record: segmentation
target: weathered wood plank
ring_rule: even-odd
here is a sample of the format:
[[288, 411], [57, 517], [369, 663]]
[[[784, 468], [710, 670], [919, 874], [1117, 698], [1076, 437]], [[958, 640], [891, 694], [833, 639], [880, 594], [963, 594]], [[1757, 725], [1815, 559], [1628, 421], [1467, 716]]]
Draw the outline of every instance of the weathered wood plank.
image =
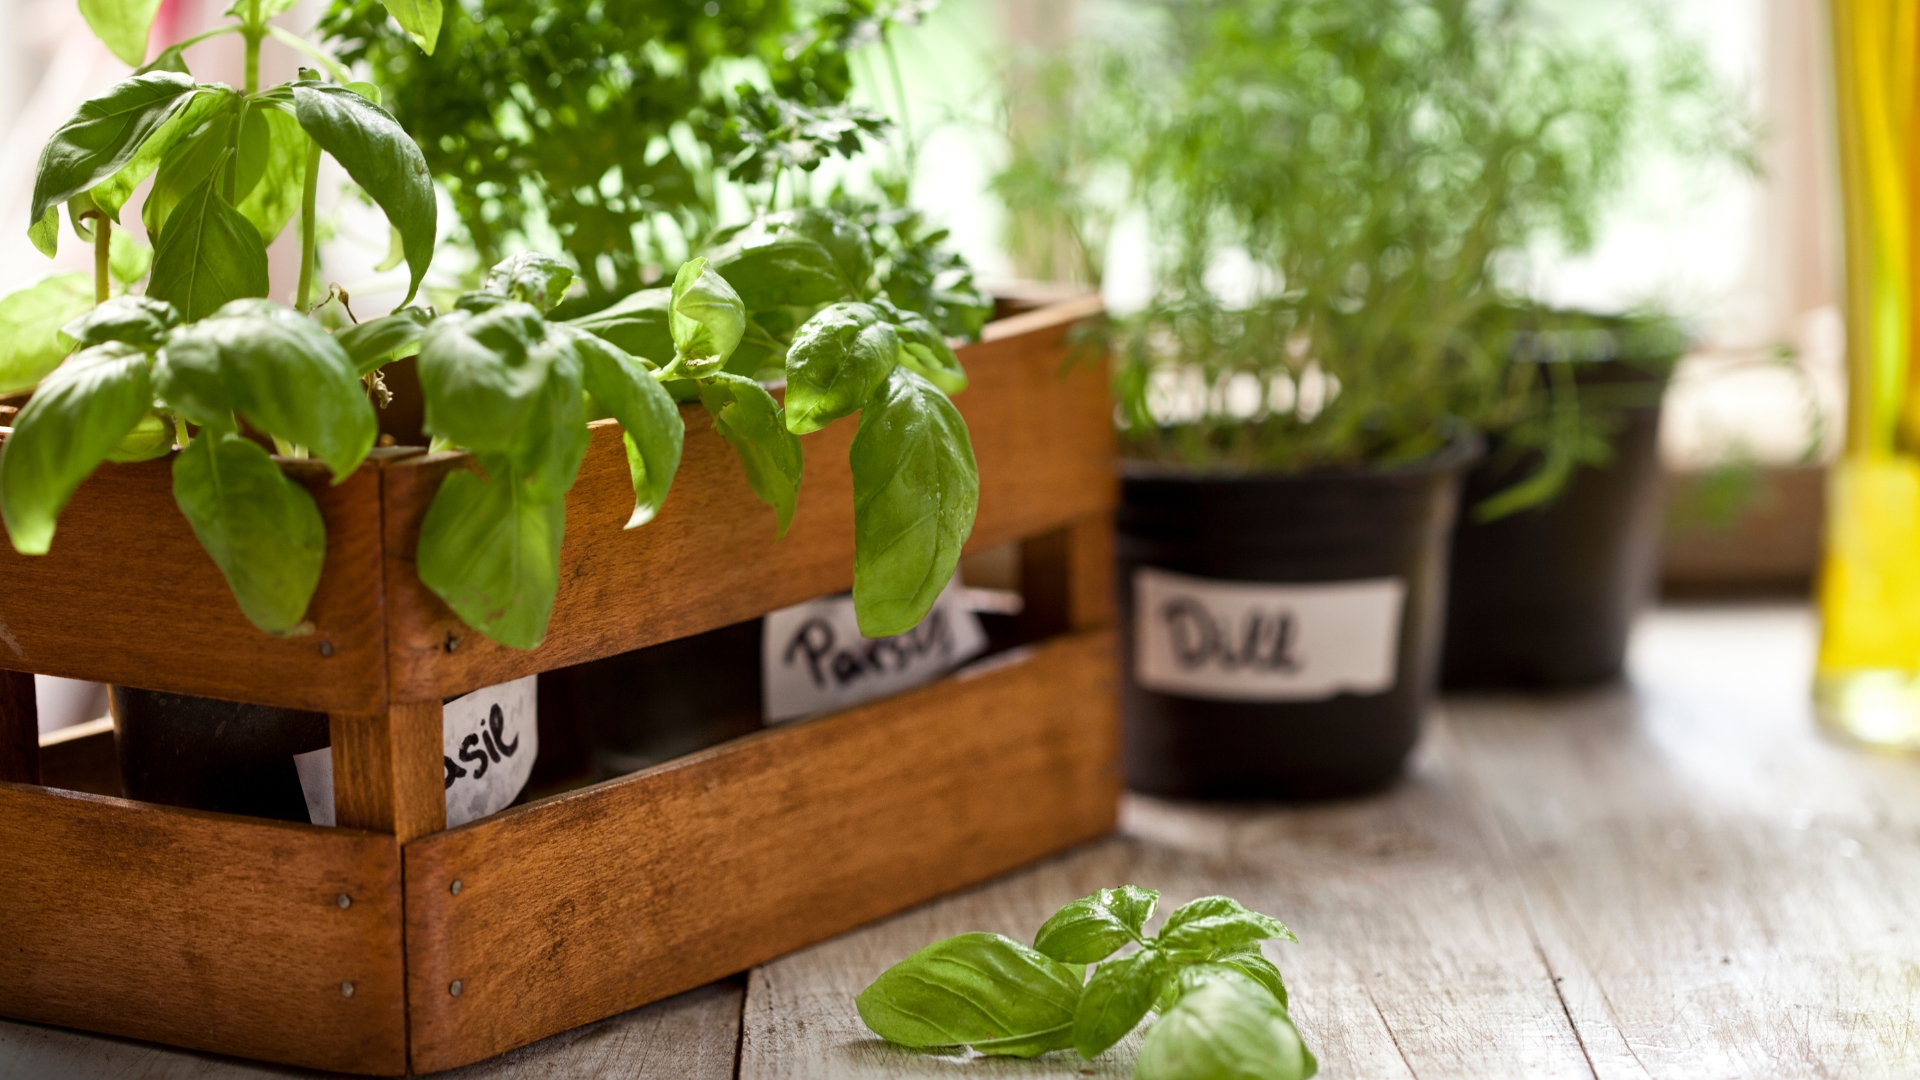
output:
[[1908, 1076], [1920, 1056], [1920, 843], [1920, 772], [1911, 760], [1871, 755], [1817, 738], [1808, 710], [1813, 634], [1804, 608], [1667, 611], [1642, 628], [1631, 656], [1636, 687], [1548, 699], [1463, 699], [1452, 704], [1448, 730], [1465, 748], [1499, 836], [1511, 852], [1506, 871], [1525, 887], [1545, 951], [1600, 1076]]
[[[1102, 842], [1015, 877], [936, 903], [775, 962], [753, 974], [743, 1021], [741, 1078], [808, 1077], [892, 1078], [933, 1075], [938, 1069], [926, 1057], [887, 1046], [866, 1031], [853, 1007], [853, 996], [885, 967], [940, 936], [982, 928], [1026, 940], [1058, 906], [1103, 886], [1131, 883], [1163, 890], [1162, 915], [1195, 896], [1222, 892], [1288, 922], [1302, 942], [1266, 947], [1287, 977], [1297, 1022], [1329, 1077], [1589, 1076], [1587, 1066], [1522, 918], [1518, 891], [1497, 877], [1456, 762], [1430, 753], [1417, 763], [1411, 780], [1381, 799], [1300, 809], [1192, 806], [1129, 797], [1122, 819], [1129, 839]], [[1031, 1063], [976, 1062], [968, 1066], [993, 1075], [1130, 1075], [1138, 1036], [1089, 1064], [1066, 1052]]]
[[[487, 1080], [536, 1076], [544, 1080], [733, 1080], [743, 986], [737, 981], [723, 981], [545, 1039], [488, 1061], [437, 1075], [440, 1080]], [[136, 1077], [140, 1080], [283, 1080], [290, 1074], [285, 1068], [211, 1056], [160, 1045], [96, 1036], [64, 1029], [0, 1020], [0, 1077], [75, 1080]]]
[[375, 711], [386, 703], [385, 649], [380, 592], [380, 468], [371, 462], [337, 486], [315, 462], [285, 463], [316, 498], [329, 539], [321, 580], [308, 614], [314, 633], [277, 639], [257, 629], [243, 616], [224, 578], [200, 545], [173, 500], [168, 460], [135, 464], [105, 464], [80, 486], [61, 516], [49, 554], [27, 558], [0, 542], [0, 668], [319, 711]]
[[[806, 466], [798, 509], [788, 535], [776, 541], [773, 513], [754, 497], [735, 458], [697, 405], [682, 409], [687, 428], [685, 450], [673, 491], [658, 517], [640, 529], [625, 530], [633, 496], [619, 428], [610, 420], [593, 425], [591, 445], [568, 500], [567, 537], [561, 553], [561, 584], [545, 644], [529, 653], [498, 646], [466, 628], [438, 598], [418, 582], [413, 562], [422, 520], [442, 478], [461, 461], [448, 454], [397, 463], [386, 471], [386, 585], [395, 700], [430, 700], [744, 621], [780, 607], [852, 587], [852, 484], [846, 456], [857, 426], [851, 419], [802, 438]], [[1112, 463], [1113, 433], [1103, 365], [1087, 362], [1063, 371], [1068, 331], [1086, 313], [1084, 304], [1008, 319], [1025, 330], [960, 350], [973, 384], [955, 400], [970, 427], [982, 485], [970, 551], [1046, 532], [1111, 507], [1117, 495]]]
[[560, 796], [411, 843], [406, 848], [408, 980], [414, 1068], [424, 1071], [464, 1064], [540, 1037], [731, 973], [1110, 830], [1118, 796], [1110, 631], [1054, 640], [1030, 652], [901, 696], [822, 719], [769, 730], [606, 785]]
[[0, 926], [0, 1014], [261, 1059], [362, 1073], [396, 1075], [406, 1070], [399, 849], [391, 837], [202, 813], [0, 783]]

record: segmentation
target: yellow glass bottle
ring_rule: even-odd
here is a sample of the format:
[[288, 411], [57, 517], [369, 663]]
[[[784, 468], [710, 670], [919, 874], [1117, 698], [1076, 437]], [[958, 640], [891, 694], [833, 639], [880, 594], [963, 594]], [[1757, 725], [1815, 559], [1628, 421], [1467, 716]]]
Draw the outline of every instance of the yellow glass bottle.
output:
[[1920, 230], [1920, 138], [1915, 137], [1916, 56], [1920, 53], [1920, 0], [1833, 0], [1830, 5], [1840, 140], [1847, 278], [1848, 402], [1845, 453], [1829, 475], [1827, 548], [1818, 589], [1823, 628], [1815, 682], [1816, 715], [1826, 728], [1871, 745], [1920, 751], [1920, 454], [1920, 375], [1916, 375], [1914, 268]]

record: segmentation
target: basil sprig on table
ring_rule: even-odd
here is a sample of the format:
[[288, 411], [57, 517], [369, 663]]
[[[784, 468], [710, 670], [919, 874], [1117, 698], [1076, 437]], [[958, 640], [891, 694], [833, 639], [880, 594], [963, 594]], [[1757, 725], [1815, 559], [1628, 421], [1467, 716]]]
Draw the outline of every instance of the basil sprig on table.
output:
[[[705, 256], [682, 267], [672, 289], [646, 290], [572, 323], [642, 357], [662, 360], [660, 376], [677, 400], [701, 400], [742, 462], [755, 492], [775, 510], [778, 532], [784, 536], [796, 507], [803, 455], [796, 437], [858, 412], [860, 424], [849, 455], [854, 488], [855, 538], [854, 603], [861, 633], [873, 638], [902, 633], [920, 623], [952, 576], [978, 507], [978, 477], [967, 427], [947, 396], [965, 389], [967, 378], [946, 336], [922, 315], [896, 308], [880, 286], [868, 229], [831, 209], [803, 208], [767, 214], [716, 235]], [[759, 387], [757, 379], [785, 378], [784, 407]]]
[[[1151, 1011], [1160, 1013], [1143, 1041], [1134, 1072], [1136, 1080], [1302, 1080], [1318, 1070], [1290, 1018], [1281, 972], [1260, 951], [1261, 941], [1295, 938], [1283, 925], [1224, 896], [1203, 897], [1174, 910], [1156, 936], [1143, 932], [1160, 894], [1123, 885], [1069, 903], [1042, 926], [1031, 948], [998, 934], [970, 933], [936, 942], [888, 969], [855, 999], [859, 1014], [870, 1029], [889, 1041], [920, 1049], [970, 1047], [981, 1054], [1029, 1057], [1070, 1047], [1089, 1060], [1124, 1039]], [[1098, 963], [1089, 979], [1084, 965]]]

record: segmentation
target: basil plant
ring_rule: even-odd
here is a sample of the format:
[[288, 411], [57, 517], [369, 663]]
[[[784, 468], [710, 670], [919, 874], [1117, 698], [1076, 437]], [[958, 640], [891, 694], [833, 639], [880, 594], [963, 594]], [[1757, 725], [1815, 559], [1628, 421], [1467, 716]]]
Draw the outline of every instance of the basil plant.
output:
[[[19, 318], [0, 323], [0, 359], [15, 361], [0, 377], [11, 390], [38, 383], [0, 449], [0, 514], [15, 550], [32, 556], [49, 551], [59, 513], [82, 481], [101, 463], [149, 460], [178, 451], [172, 465], [175, 501], [253, 623], [276, 636], [299, 633], [324, 560], [325, 530], [313, 497], [276, 465], [264, 442], [289, 457], [318, 459], [338, 483], [357, 468], [378, 437], [368, 381], [394, 349], [394, 331], [420, 322], [416, 312], [370, 322], [335, 337], [302, 313], [268, 300], [267, 245], [301, 212], [302, 260], [297, 296], [303, 311], [311, 302], [319, 154], [328, 152], [386, 213], [410, 270], [409, 301], [417, 290], [435, 245], [435, 197], [421, 153], [366, 88], [334, 85], [305, 70], [298, 80], [263, 90], [257, 87], [258, 48], [267, 36], [320, 55], [267, 20], [291, 6], [284, 0], [239, 0], [234, 23], [173, 47], [78, 109], [54, 134], [39, 157], [28, 232], [43, 253], [56, 253], [60, 205], [95, 252], [94, 308], [72, 320], [43, 294], [58, 277], [0, 302]], [[102, 0], [82, 8], [105, 42], [130, 63], [142, 61], [156, 4]], [[196, 83], [181, 56], [195, 41], [230, 32], [245, 41], [246, 87]], [[150, 262], [113, 229], [133, 193], [151, 179], [140, 217], [153, 244]], [[398, 18], [422, 18], [416, 5]]]
[[[773, 509], [779, 536], [791, 525], [802, 475], [801, 436], [857, 411], [862, 415], [850, 454], [856, 501], [855, 602], [863, 633], [875, 637], [903, 632], [920, 622], [950, 578], [974, 517], [979, 485], [966, 427], [945, 393], [965, 386], [965, 376], [945, 339], [920, 317], [900, 313], [883, 298], [833, 302], [804, 259], [819, 246], [787, 245], [785, 262], [769, 266], [763, 259], [798, 221], [833, 224], [842, 220], [810, 213], [759, 224], [749, 242], [682, 264], [671, 287], [637, 293], [613, 308], [569, 323], [545, 318], [573, 281], [572, 269], [546, 255], [521, 254], [493, 268], [484, 285], [426, 328], [420, 343], [419, 370], [434, 447], [471, 450], [477, 469], [457, 471], [444, 480], [423, 524], [417, 556], [418, 575], [469, 625], [509, 647], [535, 648], [544, 636], [558, 584], [566, 498], [587, 446], [586, 420], [609, 415], [621, 424], [636, 499], [629, 529], [651, 521], [667, 495], [681, 456], [684, 429], [676, 401], [699, 401], [738, 458], [755, 493]], [[727, 277], [715, 270], [720, 257], [756, 290], [808, 313], [789, 335], [774, 336]], [[760, 380], [783, 372], [787, 381], [784, 407]], [[856, 291], [837, 267], [834, 288]]]
[[[673, 358], [658, 373], [676, 399], [701, 401], [738, 455], [757, 494], [772, 507], [783, 535], [796, 507], [803, 455], [798, 437], [857, 412], [860, 418], [849, 456], [854, 490], [855, 537], [854, 600], [861, 633], [873, 638], [902, 633], [920, 622], [950, 579], [972, 527], [978, 500], [978, 476], [966, 424], [947, 396], [965, 389], [968, 380], [945, 335], [922, 314], [896, 307], [876, 282], [872, 244], [865, 227], [829, 209], [802, 208], [764, 215], [718, 234], [705, 255], [684, 265], [671, 288], [645, 290], [573, 323], [639, 356]], [[785, 379], [785, 406], [776, 405], [755, 379]]]

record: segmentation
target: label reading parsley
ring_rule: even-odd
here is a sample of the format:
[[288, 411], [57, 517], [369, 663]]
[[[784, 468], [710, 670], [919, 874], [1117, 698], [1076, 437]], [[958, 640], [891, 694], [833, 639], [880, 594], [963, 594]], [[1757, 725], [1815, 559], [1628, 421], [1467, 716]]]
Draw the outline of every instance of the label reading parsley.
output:
[[860, 635], [850, 595], [826, 597], [770, 613], [764, 619], [762, 654], [765, 721], [772, 723], [835, 711], [930, 682], [986, 649], [986, 635], [977, 617], [965, 602], [965, 591], [956, 575], [918, 626], [903, 634], [875, 640]]
[[1405, 583], [1397, 578], [1318, 583], [1274, 583], [1197, 578], [1154, 568], [1139, 568], [1134, 575], [1135, 676], [1141, 687], [1175, 696], [1231, 701], [1313, 701], [1345, 693], [1378, 695], [1394, 687]]

